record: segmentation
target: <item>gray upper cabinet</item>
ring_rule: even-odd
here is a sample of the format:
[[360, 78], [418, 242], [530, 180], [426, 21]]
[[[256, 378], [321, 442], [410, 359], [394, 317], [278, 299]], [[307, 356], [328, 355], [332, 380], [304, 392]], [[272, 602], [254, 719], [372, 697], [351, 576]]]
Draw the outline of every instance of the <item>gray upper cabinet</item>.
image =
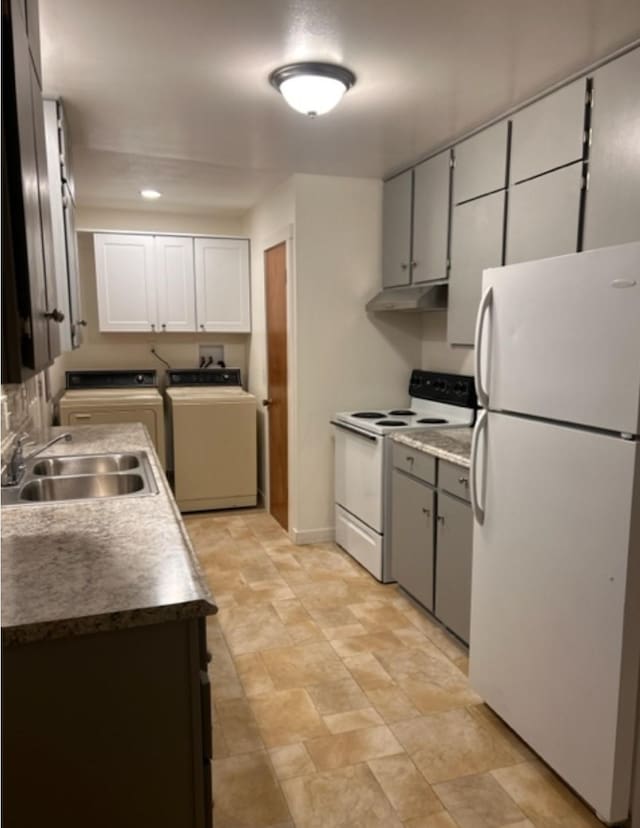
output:
[[387, 288], [408, 285], [411, 278], [411, 241], [413, 186], [413, 171], [410, 170], [384, 183], [383, 210], [383, 287]]
[[640, 169], [638, 165], [638, 156], [640, 120], [640, 47], [604, 66], [593, 74], [594, 100], [592, 115], [592, 143], [589, 160], [589, 185], [586, 200], [584, 248], [588, 249], [640, 240]]
[[436, 595], [435, 614], [446, 626], [467, 644], [469, 640], [471, 597], [473, 520], [470, 505], [440, 491], [438, 495], [437, 538]]
[[582, 172], [582, 163], [578, 162], [511, 187], [509, 194], [506, 251], [506, 263], [508, 264], [577, 252], [581, 194], [583, 177]]
[[580, 79], [527, 107], [514, 115], [512, 121], [510, 182], [515, 183], [581, 159], [583, 155], [586, 79]]
[[451, 264], [449, 284], [448, 338], [449, 344], [473, 345], [476, 314], [481, 296], [482, 273], [485, 268], [502, 265], [505, 193], [501, 191], [454, 207], [452, 217], [451, 240]]
[[412, 273], [413, 284], [447, 279], [447, 269], [450, 202], [451, 152], [447, 151], [439, 154], [415, 167]]
[[507, 159], [508, 121], [504, 120], [484, 130], [455, 146], [454, 151], [455, 161], [454, 184], [454, 203], [457, 204], [498, 190], [506, 186]]

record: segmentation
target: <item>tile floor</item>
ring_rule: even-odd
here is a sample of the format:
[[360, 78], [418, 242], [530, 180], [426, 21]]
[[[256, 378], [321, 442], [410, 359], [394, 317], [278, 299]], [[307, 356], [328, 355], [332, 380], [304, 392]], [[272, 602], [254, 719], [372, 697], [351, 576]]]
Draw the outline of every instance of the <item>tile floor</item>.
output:
[[213, 654], [215, 827], [220, 828], [500, 828], [599, 826], [599, 822], [481, 702], [467, 684], [465, 652], [437, 624], [416, 608], [392, 585], [380, 585], [333, 544], [294, 546], [269, 514], [246, 512], [186, 517], [186, 525], [221, 610], [208, 621], [209, 647]]

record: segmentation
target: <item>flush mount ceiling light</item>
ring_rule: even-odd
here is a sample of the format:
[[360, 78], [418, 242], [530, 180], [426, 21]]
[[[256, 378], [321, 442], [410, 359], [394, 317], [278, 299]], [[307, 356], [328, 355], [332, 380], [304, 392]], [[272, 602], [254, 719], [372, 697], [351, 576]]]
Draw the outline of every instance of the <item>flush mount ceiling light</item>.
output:
[[155, 200], [161, 197], [162, 193], [154, 189], [140, 189], [140, 195], [144, 198], [150, 200]]
[[354, 74], [346, 68], [333, 64], [309, 62], [285, 65], [272, 72], [269, 78], [271, 84], [278, 89], [288, 104], [294, 109], [310, 117], [325, 114], [334, 108], [342, 98], [345, 92], [355, 84], [356, 79]]

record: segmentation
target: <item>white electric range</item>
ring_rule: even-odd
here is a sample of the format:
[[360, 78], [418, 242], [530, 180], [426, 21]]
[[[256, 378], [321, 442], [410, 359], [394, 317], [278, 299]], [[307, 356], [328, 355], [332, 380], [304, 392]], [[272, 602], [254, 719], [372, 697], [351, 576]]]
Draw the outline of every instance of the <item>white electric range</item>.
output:
[[332, 421], [335, 428], [335, 502], [336, 542], [381, 582], [393, 582], [390, 540], [391, 507], [390, 488], [392, 460], [392, 442], [389, 438], [395, 432], [437, 428], [469, 427], [474, 424], [477, 404], [473, 377], [418, 370], [413, 370], [409, 386], [410, 403], [390, 409], [374, 408], [337, 413]]

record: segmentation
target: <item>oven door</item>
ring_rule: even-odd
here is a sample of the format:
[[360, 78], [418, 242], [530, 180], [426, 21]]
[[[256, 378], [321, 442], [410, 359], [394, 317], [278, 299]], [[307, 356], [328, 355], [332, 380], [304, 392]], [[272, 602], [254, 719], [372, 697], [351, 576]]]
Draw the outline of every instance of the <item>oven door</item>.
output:
[[363, 432], [342, 424], [334, 422], [335, 430], [335, 502], [378, 533], [383, 534], [383, 483], [384, 437]]

